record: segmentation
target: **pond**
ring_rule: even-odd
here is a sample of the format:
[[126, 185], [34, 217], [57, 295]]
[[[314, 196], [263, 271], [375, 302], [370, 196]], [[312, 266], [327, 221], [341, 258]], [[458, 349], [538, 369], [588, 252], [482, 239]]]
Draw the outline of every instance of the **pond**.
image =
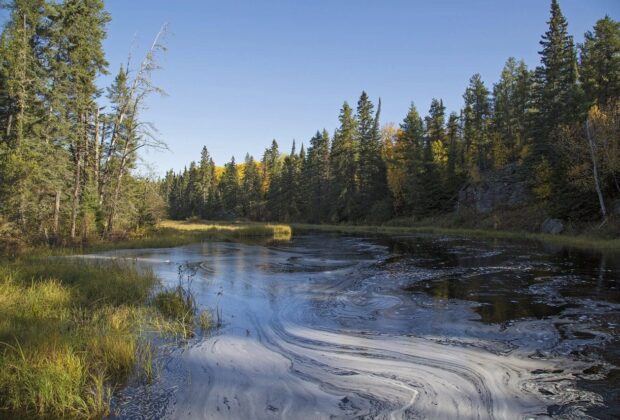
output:
[[129, 257], [152, 268], [168, 286], [177, 285], [179, 272], [191, 273], [192, 289], [200, 306], [221, 314], [222, 327], [182, 345], [162, 345], [159, 352], [157, 381], [151, 385], [129, 384], [114, 401], [120, 418], [151, 417], [182, 418], [312, 418], [346, 417], [435, 418], [584, 418], [618, 418], [620, 414], [620, 346], [620, 258], [526, 243], [418, 235], [386, 239], [308, 234], [288, 242], [265, 245], [219, 242], [208, 242], [175, 248], [105, 252], [101, 256]]

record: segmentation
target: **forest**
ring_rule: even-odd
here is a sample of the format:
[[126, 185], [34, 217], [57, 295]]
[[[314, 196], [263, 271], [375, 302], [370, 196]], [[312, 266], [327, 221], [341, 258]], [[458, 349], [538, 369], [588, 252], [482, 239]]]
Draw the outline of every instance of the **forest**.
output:
[[162, 42], [166, 29], [162, 28], [143, 60], [137, 63], [131, 61], [113, 66], [117, 72], [112, 84], [104, 89], [97, 87], [97, 78], [109, 73], [112, 66], [106, 61], [102, 45], [110, 18], [102, 0], [85, 1], [73, 0], [62, 2], [38, 0], [16, 0], [7, 6], [9, 17], [2, 32], [0, 43], [0, 241], [5, 248], [15, 249], [23, 242], [58, 244], [78, 242], [109, 237], [124, 230], [142, 228], [164, 214], [165, 204], [160, 197], [156, 179], [134, 175], [138, 152], [145, 147], [160, 148], [166, 147], [157, 137], [153, 125], [139, 118], [148, 96], [162, 92], [151, 81], [151, 74], [158, 69], [157, 57], [165, 49]]
[[[575, 43], [557, 1], [552, 1], [548, 28], [540, 40], [540, 63], [532, 69], [516, 58], [507, 59], [498, 82], [489, 87], [477, 73], [471, 77], [463, 95], [463, 108], [449, 114], [441, 99], [433, 99], [425, 116], [413, 102], [399, 125], [381, 123], [381, 99], [374, 103], [364, 91], [354, 107], [344, 101], [339, 116], [340, 125], [332, 133], [322, 128], [307, 143], [283, 152], [275, 139], [259, 159], [247, 154], [243, 163], [232, 160], [219, 168], [204, 147], [199, 160], [179, 172], [170, 171], [162, 178], [140, 175], [135, 170], [139, 152], [146, 148], [166, 148], [153, 125], [140, 117], [149, 96], [164, 92], [152, 83], [151, 75], [159, 69], [157, 58], [164, 50], [165, 27], [161, 29], [143, 60], [112, 65], [106, 61], [102, 45], [110, 17], [101, 1], [70, 1], [18, 0], [10, 3], [0, 45], [0, 235], [5, 248], [17, 247], [21, 242], [54, 244], [79, 243], [122, 236], [148, 228], [167, 215], [174, 219], [190, 218], [321, 223], [380, 223], [396, 220], [420, 221], [456, 211], [459, 190], [509, 166], [516, 168], [517, 178], [527, 184], [530, 205], [548, 215], [578, 224], [612, 220], [620, 205], [620, 24], [607, 16], [600, 19], [579, 45]], [[118, 68], [112, 84], [104, 89], [97, 87], [97, 78]]]
[[511, 57], [507, 60], [497, 83], [488, 87], [478, 73], [471, 77], [463, 95], [463, 107], [457, 112], [448, 112], [441, 99], [433, 99], [425, 116], [413, 102], [399, 125], [381, 125], [381, 99], [374, 105], [366, 92], [362, 92], [355, 108], [344, 101], [339, 116], [340, 126], [332, 133], [324, 129], [317, 131], [307, 144], [282, 152], [274, 139], [259, 160], [247, 154], [243, 163], [232, 159], [221, 168], [213, 162], [206, 147], [202, 149], [200, 159], [179, 172], [169, 171], [161, 183], [161, 190], [172, 218], [235, 219], [320, 223], [378, 223], [394, 220], [424, 221], [431, 217], [456, 211], [459, 190], [466, 184], [478, 182], [510, 165], [516, 167], [517, 179], [525, 181], [529, 194], [529, 205], [540, 209], [550, 216], [577, 223], [603, 221], [619, 211], [620, 185], [620, 23], [605, 15], [585, 36], [583, 43], [576, 45], [557, 1], [552, 1], [548, 29], [540, 40], [540, 63], [532, 70], [522, 61]]

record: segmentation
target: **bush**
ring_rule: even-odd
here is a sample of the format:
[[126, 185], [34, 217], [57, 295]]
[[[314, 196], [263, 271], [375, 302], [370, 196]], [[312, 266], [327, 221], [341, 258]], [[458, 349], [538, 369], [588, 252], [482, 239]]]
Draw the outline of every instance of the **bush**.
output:
[[11, 223], [0, 217], [0, 257], [7, 257], [12, 259], [17, 257], [22, 254], [26, 247], [26, 242], [24, 241], [22, 233]]

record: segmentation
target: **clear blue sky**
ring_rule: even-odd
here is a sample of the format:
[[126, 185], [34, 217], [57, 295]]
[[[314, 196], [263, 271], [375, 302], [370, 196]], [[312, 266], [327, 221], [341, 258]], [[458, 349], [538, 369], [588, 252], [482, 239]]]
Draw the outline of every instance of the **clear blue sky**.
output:
[[[168, 97], [151, 99], [144, 117], [157, 126], [170, 151], [143, 153], [143, 157], [160, 174], [170, 168], [177, 170], [199, 158], [202, 146], [206, 145], [217, 163], [222, 165], [233, 155], [240, 162], [247, 151], [259, 158], [274, 137], [284, 152], [289, 150], [293, 139], [306, 144], [317, 129], [327, 128], [331, 133], [337, 125], [338, 113], [344, 99], [354, 106], [362, 90], [366, 90], [374, 102], [382, 97], [382, 122], [400, 122], [413, 100], [421, 113], [426, 113], [433, 97], [442, 98], [449, 111], [460, 109], [464, 90], [471, 75], [478, 71], [489, 88], [496, 81], [506, 59], [510, 56], [524, 59], [533, 68], [538, 62], [539, 41], [549, 16], [549, 0], [498, 1], [494, 0], [379, 1], [347, 0], [296, 1], [108, 0], [106, 6], [112, 16], [105, 48], [112, 73], [125, 61], [134, 39], [138, 41], [137, 55], [145, 49], [163, 22], [169, 22], [168, 52], [161, 63], [164, 67], [155, 77], [156, 83], [167, 91]], [[620, 0], [559, 0], [570, 30], [578, 43], [597, 20], [606, 14], [620, 20]]]

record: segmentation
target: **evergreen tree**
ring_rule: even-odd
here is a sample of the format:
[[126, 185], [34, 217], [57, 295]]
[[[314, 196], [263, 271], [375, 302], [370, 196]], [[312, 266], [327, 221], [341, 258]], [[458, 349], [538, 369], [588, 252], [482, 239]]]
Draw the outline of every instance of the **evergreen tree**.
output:
[[549, 28], [543, 36], [540, 42], [542, 49], [539, 53], [541, 57], [541, 65], [537, 68], [535, 73], [537, 90], [536, 97], [538, 112], [536, 140], [537, 144], [535, 151], [553, 161], [552, 150], [552, 136], [560, 124], [568, 122], [575, 117], [575, 103], [577, 71], [576, 55], [572, 36], [568, 34], [568, 26], [557, 0], [551, 0], [551, 16], [548, 22]]
[[329, 153], [330, 145], [329, 133], [324, 129], [322, 133], [318, 132], [315, 135], [310, 141], [310, 147], [308, 148], [307, 165], [307, 174], [305, 179], [308, 185], [309, 204], [308, 205], [309, 210], [308, 219], [311, 222], [317, 222], [326, 221], [328, 214], [327, 210], [329, 203], [329, 187], [330, 177], [329, 173], [330, 165], [330, 157]]
[[244, 165], [244, 173], [241, 186], [241, 202], [242, 212], [244, 216], [254, 220], [258, 219], [260, 215], [261, 195], [261, 183], [262, 185], [259, 169], [252, 155], [246, 154]]
[[237, 215], [239, 211], [238, 207], [239, 203], [239, 180], [237, 166], [235, 162], [234, 155], [230, 162], [225, 165], [220, 184], [220, 190], [222, 199], [223, 211], [229, 216]]
[[404, 209], [404, 213], [413, 214], [416, 210], [420, 200], [422, 186], [420, 182], [420, 176], [423, 170], [424, 144], [424, 127], [422, 119], [419, 115], [414, 104], [412, 103], [407, 115], [400, 126], [400, 131], [397, 138], [396, 159], [401, 162], [404, 169], [405, 177], [405, 183], [403, 191]]
[[460, 131], [459, 117], [456, 113], [452, 112], [448, 118], [447, 129], [447, 141], [448, 145], [447, 160], [445, 180], [446, 200], [444, 209], [448, 210], [451, 209], [457, 192], [464, 182], [463, 175], [464, 173], [462, 153], [461, 130]]
[[384, 208], [387, 190], [386, 169], [381, 155], [382, 151], [379, 120], [381, 107], [381, 101], [374, 116], [373, 113], [374, 106], [364, 91], [363, 91], [358, 102], [356, 119], [358, 123], [358, 128], [357, 132], [359, 149], [359, 175], [358, 214], [362, 217], [377, 220], [389, 217]]
[[585, 41], [581, 47], [580, 61], [581, 65], [580, 76], [589, 104], [597, 103], [604, 106], [610, 99], [620, 99], [620, 23], [607, 16], [597, 21], [593, 32], [589, 31], [585, 33]]
[[489, 133], [490, 115], [491, 108], [490, 107], [489, 92], [478, 73], [470, 78], [470, 83], [463, 96], [465, 103], [463, 112], [465, 156], [470, 173], [470, 177], [476, 179], [480, 177], [480, 173], [490, 168], [490, 137]]
[[356, 212], [358, 192], [358, 170], [359, 148], [357, 139], [357, 123], [348, 102], [344, 102], [339, 118], [340, 126], [334, 135], [330, 157], [331, 195], [332, 199], [331, 220], [337, 222], [354, 220], [357, 216]]
[[493, 153], [495, 166], [500, 167], [507, 163], [518, 159], [526, 143], [531, 99], [532, 75], [523, 61], [518, 62], [511, 56], [507, 61], [501, 74], [499, 82], [493, 87]]

